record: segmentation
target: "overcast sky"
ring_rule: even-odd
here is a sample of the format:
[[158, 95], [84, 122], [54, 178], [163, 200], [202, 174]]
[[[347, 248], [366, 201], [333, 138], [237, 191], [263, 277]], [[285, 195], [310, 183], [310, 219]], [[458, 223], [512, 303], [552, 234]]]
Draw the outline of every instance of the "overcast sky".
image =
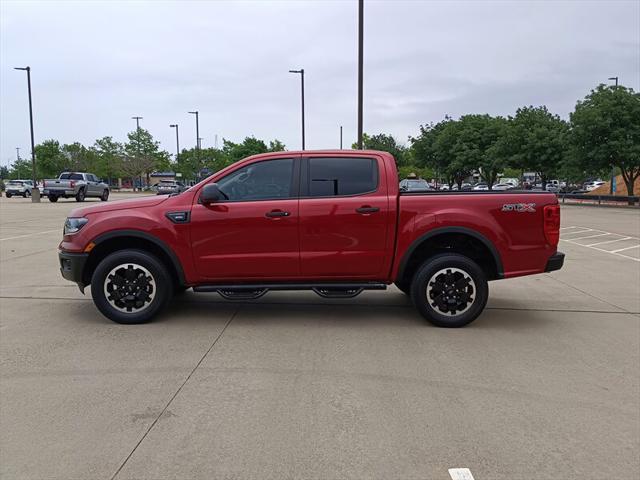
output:
[[[135, 125], [132, 115], [143, 116], [141, 126], [149, 130], [169, 153], [175, 153], [175, 133], [168, 124], [179, 123], [181, 147], [195, 145], [195, 121], [189, 110], [199, 110], [203, 146], [213, 146], [215, 135], [239, 142], [246, 136], [282, 140], [290, 150], [300, 148], [300, 80], [287, 70], [305, 68], [307, 148], [334, 148], [339, 146], [339, 126], [344, 125], [345, 146], [355, 141], [357, 122], [357, 1], [236, 2], [218, 1], [51, 1], [37, 2], [0, 0], [0, 163], [5, 165], [15, 159], [15, 147], [21, 147], [21, 156], [29, 155], [28, 109], [25, 72], [14, 71], [12, 67], [31, 65], [36, 143], [49, 138], [91, 145], [96, 138], [109, 135], [122, 142]], [[365, 57], [364, 130], [370, 133], [389, 132], [402, 142], [418, 132], [418, 125], [468, 113], [513, 114], [517, 106], [544, 104], [564, 118], [591, 88], [617, 74], [621, 83], [639, 90], [640, 76], [640, 1], [365, 1]]]

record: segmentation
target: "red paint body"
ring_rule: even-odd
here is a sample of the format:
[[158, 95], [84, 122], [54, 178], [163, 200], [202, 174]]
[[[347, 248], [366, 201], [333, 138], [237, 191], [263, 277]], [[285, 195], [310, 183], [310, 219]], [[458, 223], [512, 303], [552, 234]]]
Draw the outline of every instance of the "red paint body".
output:
[[[257, 155], [231, 165], [177, 196], [159, 196], [113, 202], [76, 209], [69, 216], [89, 218], [89, 222], [77, 234], [64, 236], [60, 249], [67, 252], [83, 252], [90, 243], [104, 233], [121, 230], [135, 230], [149, 234], [160, 240], [174, 253], [182, 267], [187, 285], [271, 280], [284, 282], [358, 280], [390, 283], [395, 281], [404, 257], [422, 236], [436, 228], [463, 227], [479, 234], [492, 244], [502, 264], [504, 278], [544, 272], [548, 260], [556, 251], [557, 244], [549, 243], [544, 231], [544, 206], [558, 204], [553, 193], [491, 192], [437, 192], [418, 194], [400, 194], [395, 161], [390, 154], [374, 151], [337, 150], [333, 151], [282, 152]], [[208, 205], [199, 204], [199, 194], [203, 187], [250, 163], [279, 158], [301, 159], [315, 156], [374, 158], [379, 166], [377, 191], [363, 195], [232, 202], [221, 201]], [[190, 223], [173, 224], [164, 214], [176, 211], [190, 212]], [[504, 204], [536, 203], [534, 212], [503, 211]], [[265, 217], [266, 213], [275, 210], [291, 212], [287, 217]], [[380, 211], [370, 214], [356, 213], [359, 207], [377, 207]]]

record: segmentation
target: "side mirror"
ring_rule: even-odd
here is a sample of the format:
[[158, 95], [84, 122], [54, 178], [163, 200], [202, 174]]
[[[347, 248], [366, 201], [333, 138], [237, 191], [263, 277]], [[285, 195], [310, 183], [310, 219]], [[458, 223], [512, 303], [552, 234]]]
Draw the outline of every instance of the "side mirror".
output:
[[224, 194], [220, 191], [218, 185], [215, 183], [211, 183], [204, 186], [201, 191], [199, 198], [202, 204], [209, 204], [214, 203], [224, 198]]

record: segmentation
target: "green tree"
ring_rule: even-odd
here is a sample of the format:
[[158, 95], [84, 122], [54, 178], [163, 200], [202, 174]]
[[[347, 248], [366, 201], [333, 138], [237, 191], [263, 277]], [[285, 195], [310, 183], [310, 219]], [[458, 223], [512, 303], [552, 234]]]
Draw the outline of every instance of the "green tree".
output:
[[21, 159], [14, 161], [10, 168], [9, 177], [11, 179], [30, 179], [32, 175], [32, 163], [30, 159], [21, 158]]
[[634, 195], [634, 183], [640, 175], [640, 94], [636, 93], [632, 89], [621, 86], [610, 86], [600, 85], [575, 106], [575, 110], [571, 115], [571, 140], [587, 170], [594, 171], [607, 170], [614, 166], [620, 169], [629, 196]]
[[71, 144], [64, 144], [60, 149], [61, 153], [64, 158], [64, 167], [62, 170], [89, 172], [93, 172], [96, 162], [96, 156], [94, 152], [78, 142], [75, 142]]
[[463, 115], [458, 122], [456, 141], [453, 150], [455, 161], [465, 172], [477, 169], [490, 190], [505, 166], [508, 158], [508, 143], [506, 135], [507, 121], [501, 117], [495, 118], [485, 114], [483, 115]]
[[122, 167], [124, 152], [124, 148], [122, 144], [113, 140], [111, 136], [107, 136], [96, 140], [92, 148], [97, 160], [93, 173], [110, 181], [113, 177], [118, 178], [123, 174]]
[[37, 178], [57, 178], [60, 173], [67, 167], [67, 160], [63, 153], [60, 145], [57, 140], [49, 139], [35, 146], [36, 156]]
[[9, 178], [9, 171], [8, 167], [4, 166], [0, 166], [0, 179], [5, 179]]
[[[365, 133], [363, 135], [363, 149], [383, 151], [390, 153], [395, 159], [397, 167], [405, 166], [409, 164], [409, 159], [408, 152], [406, 147], [398, 143], [392, 135], [382, 133], [374, 135], [369, 135]], [[357, 149], [357, 145], [355, 142], [352, 146], [353, 149]]]
[[437, 178], [445, 178], [450, 187], [454, 182], [453, 178], [450, 172], [449, 165], [452, 158], [436, 147], [436, 141], [440, 135], [448, 126], [452, 121], [448, 116], [444, 119], [436, 124], [432, 123], [420, 126], [420, 134], [416, 137], [410, 137], [410, 141], [411, 145], [410, 149], [413, 162], [420, 167], [427, 167], [434, 171]]
[[123, 169], [132, 178], [145, 175], [148, 184], [150, 180], [150, 174], [155, 171], [161, 171], [170, 169], [170, 157], [168, 152], [160, 150], [160, 145], [146, 129], [141, 128], [133, 131], [127, 134], [128, 140], [124, 146]]
[[560, 117], [549, 112], [545, 106], [536, 107], [531, 106], [518, 109], [515, 116], [511, 119], [510, 138], [510, 160], [511, 166], [518, 169], [536, 172], [540, 177], [544, 187], [547, 181], [557, 175], [559, 169], [569, 152], [568, 137], [568, 125]]

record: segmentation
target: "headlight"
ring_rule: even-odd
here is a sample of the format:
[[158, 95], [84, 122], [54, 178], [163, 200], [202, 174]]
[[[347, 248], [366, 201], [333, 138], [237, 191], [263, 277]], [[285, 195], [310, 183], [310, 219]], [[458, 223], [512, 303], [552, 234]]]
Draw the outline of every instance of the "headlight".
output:
[[78, 218], [68, 217], [65, 222], [64, 227], [64, 233], [65, 235], [77, 233], [87, 222], [88, 224], [88, 219], [83, 217]]

